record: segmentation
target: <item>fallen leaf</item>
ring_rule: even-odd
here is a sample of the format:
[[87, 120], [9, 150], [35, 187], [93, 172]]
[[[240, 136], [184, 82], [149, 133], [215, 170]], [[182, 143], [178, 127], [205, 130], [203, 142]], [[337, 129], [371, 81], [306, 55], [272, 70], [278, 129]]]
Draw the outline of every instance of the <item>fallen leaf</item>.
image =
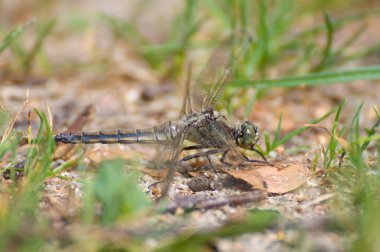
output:
[[258, 166], [255, 164], [250, 165], [249, 169], [237, 170], [226, 170], [225, 172], [229, 174], [235, 178], [244, 180], [255, 188], [267, 191], [267, 192], [281, 194], [286, 193], [293, 190], [297, 188], [307, 181], [311, 177], [312, 173], [308, 169], [304, 167], [302, 163], [294, 161], [290, 162], [281, 162], [273, 165], [275, 166], [266, 165]]

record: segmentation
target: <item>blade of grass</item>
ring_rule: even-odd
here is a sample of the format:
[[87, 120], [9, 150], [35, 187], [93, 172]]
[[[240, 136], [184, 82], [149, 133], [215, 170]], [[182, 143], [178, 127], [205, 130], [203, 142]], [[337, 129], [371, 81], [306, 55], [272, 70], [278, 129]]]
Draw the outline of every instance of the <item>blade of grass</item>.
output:
[[166, 77], [171, 77], [178, 78], [180, 73], [183, 68], [185, 62], [186, 52], [189, 50], [191, 41], [194, 36], [198, 31], [204, 22], [203, 18], [197, 18], [195, 14], [196, 14], [197, 1], [191, 0], [187, 0], [185, 7], [183, 11], [183, 14], [178, 16], [178, 21], [168, 39], [166, 43], [170, 43], [177, 42], [180, 46], [178, 51], [169, 52], [169, 54], [165, 56], [171, 58], [171, 66], [168, 70], [164, 75]]
[[351, 142], [355, 142], [356, 139], [359, 139], [359, 129], [360, 131], [359, 123], [360, 113], [364, 104], [364, 102], [362, 102], [359, 106], [355, 113], [350, 126], [350, 139], [349, 139]]
[[[300, 128], [292, 131], [283, 136], [281, 139], [274, 141], [270, 144], [270, 148], [269, 150], [267, 149], [265, 154], [267, 154], [271, 151], [278, 147], [278, 146], [282, 145], [288, 141], [295, 136], [300, 134], [311, 127], [308, 126], [304, 126]], [[322, 121], [328, 117], [336, 111], [336, 108], [333, 108], [320, 118], [310, 121], [310, 124], [316, 124]]]
[[[341, 46], [339, 48], [338, 47], [334, 53], [334, 58], [338, 58], [342, 56], [347, 49], [355, 42], [357, 41], [366, 30], [367, 25], [366, 24], [362, 24], [361, 26], [357, 28], [347, 40], [343, 42]], [[342, 63], [347, 61], [341, 60], [341, 61]]]
[[349, 157], [352, 164], [356, 169], [360, 170], [359, 175], [361, 179], [364, 175], [363, 173], [366, 168], [366, 164], [362, 156], [363, 149], [362, 151], [360, 143], [359, 141], [360, 135], [360, 130], [359, 123], [360, 115], [364, 102], [359, 105], [359, 106], [356, 111], [350, 125], [348, 138], [350, 146]]
[[360, 144], [368, 146], [369, 142], [376, 140], [380, 140], [380, 134], [374, 134], [374, 135], [362, 137], [359, 138], [356, 142]]
[[[40, 124], [36, 138], [32, 140], [30, 149], [28, 149], [27, 156], [25, 163], [25, 170], [26, 174], [31, 173], [36, 166], [36, 163], [41, 163], [43, 169], [43, 173], [41, 170], [40, 175], [45, 177], [48, 171], [47, 171], [50, 166], [54, 149], [55, 144], [53, 136], [51, 127], [48, 122], [48, 120], [45, 114], [35, 109], [34, 111], [40, 119]], [[39, 160], [38, 155], [42, 155]]]
[[0, 45], [0, 54], [7, 48], [24, 33], [26, 29], [30, 27], [33, 23], [34, 22], [28, 22], [23, 24], [22, 24], [11, 31], [7, 34], [1, 42]]
[[372, 45], [365, 48], [345, 57], [344, 57], [342, 61], [344, 62], [356, 60], [363, 58], [372, 56], [376, 56], [379, 54], [380, 48], [380, 43], [376, 43]]
[[[354, 237], [354, 241], [351, 245], [350, 251], [375, 251], [379, 244], [376, 240], [379, 233], [379, 212], [375, 210], [379, 208], [380, 183], [379, 176], [379, 163], [369, 165], [363, 153], [363, 144], [367, 144], [370, 140], [380, 139], [380, 135], [375, 134], [368, 138], [368, 134], [373, 132], [372, 130], [377, 126], [380, 119], [380, 113], [374, 111], [378, 116], [378, 120], [374, 123], [373, 127], [367, 131], [367, 136], [360, 136], [361, 131], [359, 123], [363, 104], [362, 102], [355, 112], [351, 122], [347, 137], [348, 140], [342, 138], [339, 145], [347, 145], [345, 148], [348, 155], [349, 162], [344, 162], [342, 166], [339, 165], [330, 170], [328, 178], [339, 195], [336, 199], [335, 212], [338, 221], [344, 230], [352, 233]], [[343, 128], [338, 131], [338, 123], [341, 109], [339, 109], [337, 113], [331, 135], [336, 136], [341, 135]], [[379, 146], [377, 145], [379, 154]]]
[[204, 251], [207, 244], [216, 238], [227, 238], [232, 237], [246, 233], [259, 232], [273, 225], [278, 221], [279, 217], [278, 213], [273, 211], [265, 210], [256, 210], [251, 212], [245, 220], [241, 222], [228, 224], [216, 230], [205, 233], [206, 232], [196, 233], [192, 233], [188, 232], [176, 237], [172, 242], [155, 250], [156, 252], [161, 251]]
[[283, 38], [285, 33], [290, 29], [293, 21], [296, 16], [295, 13], [295, 8], [296, 3], [292, 0], [284, 0], [276, 2], [276, 5], [270, 8], [271, 14], [269, 20], [269, 28], [270, 26], [269, 32], [273, 42], [276, 42], [276, 48], [272, 48], [272, 50], [277, 50], [279, 43], [282, 42], [281, 38]]
[[310, 86], [315, 86], [331, 84], [336, 83], [340, 83], [351, 82], [359, 80], [371, 80], [380, 79], [380, 65], [370, 66], [357, 68], [350, 70], [346, 70], [338, 72], [324, 72], [294, 77], [287, 77], [278, 79], [256, 80], [233, 80], [228, 83], [233, 87], [243, 88], [255, 86], [263, 86], [268, 88], [279, 87], [287, 87]]
[[326, 43], [321, 60], [320, 61], [316, 66], [311, 69], [311, 72], [319, 72], [324, 69], [331, 57], [332, 53], [332, 47], [334, 35], [333, 23], [331, 18], [329, 14], [328, 13], [324, 13], [324, 17], [326, 29], [327, 30], [326, 39]]
[[345, 100], [341, 102], [341, 103], [338, 107], [338, 109], [335, 116], [332, 128], [331, 133], [330, 139], [326, 149], [323, 152], [323, 159], [324, 167], [325, 169], [329, 169], [332, 162], [337, 155], [337, 148], [339, 147], [337, 139], [335, 136], [339, 137], [343, 134], [344, 128], [344, 126], [337, 134], [336, 130], [337, 131], [339, 124], [340, 117], [345, 104]]
[[[347, 23], [354, 22], [370, 15], [379, 15], [380, 13], [380, 8], [378, 8], [371, 10], [356, 14], [336, 20], [333, 24], [333, 29], [336, 30], [347, 24]], [[318, 26], [305, 30], [299, 33], [292, 37], [290, 41], [287, 41], [283, 44], [280, 46], [284, 49], [283, 50], [287, 48], [292, 47], [294, 43], [300, 40], [303, 40], [305, 37], [318, 34], [319, 33], [324, 31], [326, 27], [325, 25], [318, 25]]]
[[47, 174], [46, 178], [51, 178], [56, 176], [60, 173], [64, 171], [72, 168], [78, 165], [80, 161], [83, 157], [85, 153], [83, 150], [82, 151], [78, 153], [73, 157], [70, 158], [70, 159], [54, 169]]
[[373, 105], [373, 110], [374, 110], [378, 118], [377, 120], [374, 124], [370, 129], [366, 130], [367, 134], [366, 139], [367, 137], [367, 141], [360, 140], [364, 143], [361, 146], [361, 151], [364, 151], [368, 146], [371, 140], [375, 140], [371, 138], [378, 137], [379, 137], [379, 135], [375, 135], [376, 133], [376, 129], [379, 127], [380, 123], [380, 113], [378, 109], [374, 106]]
[[244, 118], [248, 118], [252, 111], [254, 102], [256, 101], [261, 90], [262, 89], [258, 88], [254, 91], [254, 93], [250, 98], [247, 104], [244, 114]]
[[239, 8], [240, 16], [240, 22], [242, 31], [245, 36], [248, 35], [248, 25], [247, 27], [248, 21], [248, 14], [247, 16], [248, 8], [248, 2], [247, 0], [243, 0], [241, 1], [240, 2], [240, 10]]
[[117, 36], [122, 37], [126, 39], [136, 45], [144, 45], [148, 44], [148, 42], [132, 24], [126, 20], [107, 14], [104, 14], [104, 13], [100, 15], [101, 19], [108, 25]]
[[23, 60], [23, 66], [25, 73], [29, 73], [31, 66], [32, 63], [37, 54], [40, 50], [46, 38], [53, 30], [57, 22], [57, 21], [54, 17], [40, 28], [42, 29], [38, 32], [38, 36], [31, 49]]
[[281, 112], [280, 115], [279, 122], [278, 122], [276, 131], [274, 137], [273, 141], [274, 143], [278, 142], [280, 135], [281, 128], [282, 124], [283, 112]]
[[265, 132], [264, 135], [265, 145], [266, 149], [265, 153], [268, 154], [271, 150], [271, 144], [270, 137], [269, 133]]
[[230, 19], [227, 14], [227, 13], [223, 7], [223, 6], [218, 5], [218, 2], [211, 0], [205, 0], [201, 2], [204, 4], [205, 4], [207, 9], [216, 17], [221, 21], [223, 26], [228, 27], [230, 26]]
[[26, 93], [26, 100], [25, 100], [20, 108], [14, 118], [11, 122], [6, 131], [3, 135], [1, 139], [0, 143], [4, 143], [3, 142], [8, 136], [11, 132], [15, 123], [18, 118], [20, 114], [25, 108], [27, 105], [29, 101], [29, 88]]
[[[11, 153], [13, 157], [15, 157], [18, 144], [17, 135], [12, 133], [15, 133], [11, 131], [7, 135], [7, 137], [3, 137], [6, 135], [2, 132], [1, 132], [3, 136], [1, 141], [0, 144], [0, 160], [1, 160], [6, 153]], [[1, 111], [1, 108], [0, 111], [0, 128], [6, 127], [6, 125], [10, 119], [10, 114], [6, 111]], [[0, 170], [0, 175], [2, 173], [1, 172], [7, 169], [7, 167], [4, 167], [6, 168]], [[10, 126], [9, 127], [8, 125], [6, 130], [8, 130]], [[0, 165], [1, 164], [3, 163], [0, 161]]]
[[[43, 190], [43, 182], [46, 174], [51, 164], [52, 149], [54, 148], [50, 125], [47, 124], [46, 116], [38, 111], [36, 112], [40, 120], [39, 133], [29, 148], [28, 155], [28, 159], [26, 163], [28, 172], [23, 178], [21, 183], [14, 182], [13, 186], [8, 189], [10, 196], [9, 202], [2, 202], [2, 213], [0, 217], [0, 247], [23, 251], [37, 250], [42, 247], [44, 238], [39, 231], [48, 223], [40, 220], [44, 219], [35, 217], [40, 211], [39, 204], [41, 197], [41, 193]], [[22, 235], [22, 233], [27, 233], [27, 235]], [[17, 139], [15, 141], [17, 145]], [[38, 217], [44, 217], [43, 215]]]
[[270, 39], [267, 21], [268, 17], [268, 9], [266, 1], [262, 0], [259, 0], [258, 3], [259, 12], [258, 27], [256, 28], [258, 32], [259, 39], [258, 43], [258, 47], [256, 50], [257, 56], [259, 60], [258, 61], [258, 69], [261, 77], [265, 77], [266, 75], [266, 68], [268, 61]]
[[[112, 161], [105, 161], [100, 164], [99, 172], [92, 185], [92, 189], [89, 188], [90, 195], [84, 197], [93, 197], [102, 205], [102, 212], [100, 218], [100, 223], [104, 225], [110, 225], [122, 219], [129, 218], [135, 218], [137, 214], [142, 212], [150, 207], [150, 202], [144, 193], [139, 187], [136, 182], [137, 173], [127, 174], [124, 171], [125, 164], [123, 160], [114, 160]], [[87, 216], [86, 219], [90, 220], [92, 216]], [[90, 204], [94, 200], [89, 200]], [[94, 207], [93, 205], [86, 207]], [[87, 209], [87, 211], [92, 212]]]

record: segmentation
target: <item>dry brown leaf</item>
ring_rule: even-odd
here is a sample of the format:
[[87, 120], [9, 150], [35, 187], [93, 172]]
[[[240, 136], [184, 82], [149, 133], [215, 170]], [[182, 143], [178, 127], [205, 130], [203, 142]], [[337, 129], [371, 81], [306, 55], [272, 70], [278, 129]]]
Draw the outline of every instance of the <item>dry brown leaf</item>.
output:
[[287, 163], [282, 162], [274, 165], [276, 166], [265, 165], [257, 167], [258, 166], [252, 164], [251, 169], [237, 170], [229, 170], [225, 172], [229, 174], [235, 178], [244, 180], [255, 188], [267, 191], [267, 192], [281, 194], [286, 193], [293, 190], [297, 188], [307, 181], [311, 177], [312, 173], [299, 162], [292, 161]]

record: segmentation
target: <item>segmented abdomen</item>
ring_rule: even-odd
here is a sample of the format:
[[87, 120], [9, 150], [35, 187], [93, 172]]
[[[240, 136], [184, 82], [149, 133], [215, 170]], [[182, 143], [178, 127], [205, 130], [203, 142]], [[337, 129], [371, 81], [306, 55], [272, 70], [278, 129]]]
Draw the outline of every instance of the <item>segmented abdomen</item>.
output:
[[178, 124], [170, 121], [161, 124], [150, 128], [130, 130], [111, 130], [95, 132], [66, 133], [61, 133], [55, 136], [55, 142], [72, 143], [70, 144], [83, 143], [87, 144], [98, 143], [108, 144], [117, 143], [125, 144], [138, 143], [159, 143], [157, 144], [164, 143], [170, 141], [177, 135], [179, 131]]

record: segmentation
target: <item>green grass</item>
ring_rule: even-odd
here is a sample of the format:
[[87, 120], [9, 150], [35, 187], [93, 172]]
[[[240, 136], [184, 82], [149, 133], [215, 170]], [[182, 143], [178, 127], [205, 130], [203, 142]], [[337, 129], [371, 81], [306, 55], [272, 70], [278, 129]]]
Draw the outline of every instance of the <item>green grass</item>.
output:
[[[56, 19], [52, 19], [44, 23], [39, 23], [31, 22], [27, 22], [19, 26], [7, 33], [0, 43], [0, 56], [4, 51], [9, 48], [12, 53], [13, 59], [13, 67], [17, 72], [21, 72], [22, 74], [27, 75], [32, 72], [32, 67], [35, 67], [36, 63], [36, 59], [39, 54], [41, 54], [42, 48], [44, 43], [53, 30], [57, 22]], [[32, 44], [33, 45], [28, 49], [24, 43], [25, 40], [23, 36], [27, 29], [34, 24], [33, 31], [35, 33], [36, 37]]]
[[[75, 232], [71, 234], [65, 234], [65, 246], [74, 248], [78, 245], [82, 248], [107, 249], [130, 249], [138, 251], [144, 248], [143, 240], [149, 237], [154, 237], [158, 234], [172, 237], [161, 244], [159, 250], [165, 250], [171, 248], [182, 247], [190, 249], [195, 245], [200, 248], [207, 247], [209, 242], [216, 237], [232, 237], [245, 232], [259, 232], [274, 224], [278, 214], [270, 211], [253, 211], [244, 222], [231, 223], [220, 229], [205, 233], [200, 233], [196, 230], [190, 234], [185, 232], [178, 237], [169, 229], [150, 229], [136, 233], [139, 235], [133, 235], [134, 230], [118, 230], [118, 224], [135, 223], [139, 218], [143, 221], [153, 214], [159, 214], [161, 209], [156, 209], [137, 185], [137, 174], [125, 173], [125, 163], [121, 160], [103, 161], [95, 178], [82, 180], [84, 186], [83, 207], [82, 213], [74, 221], [82, 227], [83, 232], [88, 232], [85, 237], [78, 239]], [[10, 187], [1, 189], [1, 198], [3, 202], [0, 208], [0, 222], [1, 226], [0, 235], [0, 248], [7, 250], [11, 249], [22, 250], [42, 250], [54, 248], [52, 241], [57, 241], [63, 234], [58, 230], [52, 230], [48, 220], [38, 206], [44, 194], [44, 183], [52, 177], [52, 173], [55, 169], [52, 165], [55, 146], [50, 124], [45, 114], [39, 111], [35, 111], [40, 120], [40, 125], [35, 138], [31, 139], [26, 158], [22, 182], [16, 182], [16, 170], [8, 166], [13, 183]], [[14, 131], [0, 144], [0, 159], [8, 152], [16, 153], [19, 139]], [[121, 239], [113, 239], [112, 243], [105, 237], [99, 239], [98, 234], [111, 232], [117, 235]], [[101, 212], [95, 212], [96, 206], [101, 206]]]
[[[343, 148], [347, 154], [347, 156], [340, 167], [336, 165], [332, 166], [334, 171], [329, 172], [330, 180], [338, 193], [333, 210], [334, 209], [336, 213], [336, 217], [344, 229], [355, 234], [355, 240], [352, 247], [352, 251], [376, 251], [379, 245], [378, 239], [376, 238], [380, 230], [378, 209], [380, 205], [380, 200], [379, 196], [380, 188], [379, 172], [380, 166], [379, 160], [380, 148], [379, 142], [380, 134], [375, 132], [380, 123], [380, 116], [377, 112], [378, 117], [370, 130], [367, 130], [363, 135], [359, 122], [362, 106], [361, 104], [354, 115], [346, 134], [346, 138], [340, 141], [345, 143], [337, 148]], [[371, 164], [364, 156], [368, 151], [378, 158]], [[336, 146], [338, 145], [335, 141], [335, 153], [339, 153]], [[339, 132], [340, 136], [344, 130], [343, 126]], [[369, 147], [371, 143], [373, 147]], [[337, 159], [336, 163], [340, 162]]]
[[[205, 1], [187, 0], [182, 9], [177, 11], [174, 16], [171, 29], [162, 42], [158, 44], [150, 41], [140, 32], [136, 25], [143, 10], [147, 9], [150, 1], [143, 1], [135, 7], [130, 19], [119, 18], [108, 14], [101, 14], [101, 20], [113, 32], [115, 37], [129, 45], [133, 45], [135, 49], [151, 66], [159, 71], [164, 79], [171, 78], [178, 79], [185, 68], [187, 55], [192, 51], [200, 48], [207, 49], [221, 43], [228, 43], [233, 52], [237, 50], [250, 38], [250, 46], [235, 69], [235, 79], [243, 81], [259, 81], [284, 76], [303, 75], [314, 72], [327, 71], [371, 54], [379, 47], [375, 40], [373, 46], [353, 53], [349, 52], [350, 46], [358, 40], [365, 29], [362, 25], [337, 47], [334, 43], [335, 34], [348, 25], [360, 21], [370, 15], [379, 15], [380, 9], [375, 9], [336, 19], [330, 13], [325, 13], [325, 25], [318, 24], [313, 27], [306, 27], [290, 37], [287, 32], [296, 28], [303, 12], [312, 4], [296, 5], [292, 0], [278, 1], [249, 1], [245, 0], [233, 1], [224, 0], [218, 1], [211, 0]], [[40, 28], [36, 30], [37, 37], [32, 49], [28, 50], [18, 43], [13, 44], [13, 53], [18, 59], [19, 65], [24, 72], [30, 72], [31, 62], [35, 60], [37, 52], [41, 51], [41, 47], [44, 41], [54, 28], [56, 21], [52, 20], [45, 23], [38, 23]], [[274, 76], [267, 71], [285, 63], [289, 66], [280, 75]], [[205, 34], [202, 30], [205, 23], [213, 23], [215, 27]], [[317, 37], [326, 37], [324, 44], [316, 44]], [[261, 96], [267, 87], [260, 87], [257, 97]], [[14, 35], [21, 36], [15, 30]]]
[[[345, 154], [344, 149], [340, 146], [338, 141], [337, 138], [341, 138], [345, 128], [343, 125], [340, 130], [339, 127], [339, 123], [341, 115], [345, 102], [344, 100], [339, 106], [337, 110], [331, 131], [331, 136], [329, 141], [326, 147], [322, 150], [323, 158], [323, 167], [328, 170], [331, 166], [333, 161], [338, 159], [338, 157], [342, 157], [343, 158]], [[339, 166], [341, 161], [342, 160], [338, 160], [338, 163], [335, 164], [335, 166]]]
[[[1, 224], [0, 247], [6, 250], [17, 246], [19, 250], [36, 249], [43, 244], [43, 237], [40, 232], [45, 225], [44, 223], [40, 223], [37, 217], [37, 211], [41, 196], [41, 192], [43, 188], [43, 182], [51, 163], [52, 157], [52, 152], [54, 149], [54, 141], [52, 138], [52, 134], [45, 115], [37, 112], [41, 122], [38, 134], [32, 142], [33, 145], [29, 148], [25, 162], [25, 179], [23, 179], [22, 184], [18, 184], [15, 179], [16, 175], [15, 170], [10, 167], [10, 175], [14, 183], [1, 193], [5, 204], [1, 206], [0, 226]], [[5, 146], [17, 146], [18, 139], [16, 134], [12, 133], [0, 144], [0, 150]], [[15, 154], [16, 148], [10, 148], [6, 151]], [[12, 197], [7, 200], [7, 193]], [[2, 152], [1, 159], [6, 153]]]
[[32, 23], [31, 22], [27, 22], [27, 23], [20, 25], [9, 32], [7, 33], [0, 43], [0, 54], [6, 49], [13, 43], [24, 33], [27, 28], [31, 26]]
[[[133, 20], [131, 21], [122, 19], [109, 15], [103, 14], [102, 18], [107, 25], [108, 25], [115, 35], [115, 36], [123, 39], [134, 46], [137, 52], [149, 63], [151, 67], [159, 69], [164, 72], [164, 78], [178, 78], [181, 71], [184, 66], [186, 53], [191, 47], [190, 42], [197, 32], [202, 22], [202, 19], [195, 16], [197, 9], [197, 1], [187, 0], [185, 4], [184, 9], [179, 12], [174, 19], [172, 28], [165, 41], [161, 44], [154, 44], [148, 41], [138, 30], [134, 25]], [[169, 67], [164, 68], [164, 62], [170, 62]]]
[[43, 44], [46, 40], [53, 30], [57, 22], [57, 19], [52, 19], [44, 23], [39, 23], [34, 31], [36, 35], [36, 37], [31, 47], [27, 48], [20, 40], [15, 42], [11, 47], [13, 54], [16, 58], [15, 61], [18, 62], [18, 66], [23, 74], [30, 74], [32, 70], [31, 68], [36, 65], [36, 58], [41, 52]]
[[[311, 127], [309, 126], [304, 126], [294, 130], [288, 133], [283, 136], [281, 136], [282, 117], [282, 113], [281, 113], [277, 127], [275, 134], [274, 132], [273, 140], [271, 140], [269, 133], [265, 132], [264, 135], [266, 149], [264, 152], [265, 154], [269, 154], [270, 152], [275, 150], [278, 147], [284, 144], [290, 140], [294, 137], [309, 129]], [[324, 120], [334, 113], [337, 109], [333, 108], [320, 118], [310, 121], [309, 125], [310, 124], [316, 124]]]
[[[365, 30], [365, 25], [359, 25], [346, 40], [336, 43], [339, 39], [336, 34], [354, 23], [359, 23], [369, 15], [379, 15], [380, 9], [375, 9], [337, 19], [330, 13], [324, 13], [324, 24], [318, 24], [313, 27], [307, 27], [293, 36], [286, 36], [297, 24], [297, 17], [302, 16], [302, 4], [296, 6], [292, 1], [225, 1], [198, 1], [198, 6], [192, 5], [206, 20], [214, 22], [223, 34], [214, 33], [213, 40], [228, 42], [235, 55], [246, 39], [250, 38], [249, 47], [234, 68], [234, 78], [229, 83], [230, 89], [226, 90], [222, 103], [227, 104], [229, 99], [239, 94], [240, 89], [255, 88], [255, 94], [250, 97], [241, 96], [241, 102], [247, 104], [246, 118], [254, 105], [255, 100], [265, 96], [266, 90], [279, 87], [294, 88], [298, 87], [328, 85], [358, 81], [380, 79], [380, 69], [379, 65], [345, 69], [345, 65], [362, 59], [378, 52], [378, 41], [374, 41], [373, 45], [351, 52], [350, 48], [361, 36]], [[320, 158], [332, 187], [337, 191], [342, 201], [333, 207], [337, 213], [341, 212], [343, 216], [337, 216], [338, 221], [347, 231], [357, 236], [352, 248], [353, 250], [374, 251], [377, 247], [375, 235], [379, 233], [379, 224], [375, 221], [371, 225], [371, 219], [378, 220], [378, 190], [380, 189], [378, 177], [379, 163], [369, 166], [363, 154], [370, 147], [376, 146], [378, 153], [380, 148], [378, 142], [380, 137], [376, 130], [380, 124], [378, 120], [363, 136], [360, 132], [359, 118], [360, 107], [354, 116], [351, 126], [342, 125], [341, 116], [346, 102], [342, 102], [339, 106], [320, 118], [312, 121], [308, 124], [317, 124], [329, 116], [335, 113], [333, 125], [329, 131], [330, 139], [322, 149], [321, 156], [316, 155], [313, 161], [316, 167]], [[269, 153], [311, 127], [305, 126], [283, 135], [281, 133], [282, 114], [272, 138], [268, 132], [264, 133], [266, 149], [263, 153]], [[190, 50], [209, 47], [213, 41], [199, 42], [194, 34], [188, 39], [186, 49], [178, 43], [165, 43], [151, 47], [150, 52], [174, 52], [179, 48]], [[285, 63], [286, 66], [279, 75], [272, 75], [269, 70]], [[181, 239], [169, 246], [188, 246]], [[321, 44], [316, 43], [318, 37], [325, 41]], [[156, 61], [158, 69], [163, 62]], [[193, 243], [189, 239], [189, 247]], [[181, 55], [187, 52], [181, 50]], [[185, 5], [185, 10], [190, 7]]]
[[[379, 227], [375, 221], [379, 218], [378, 214], [380, 185], [378, 176], [379, 164], [370, 165], [364, 160], [363, 153], [375, 144], [375, 151], [380, 152], [379, 142], [380, 136], [377, 132], [380, 122], [380, 115], [375, 107], [378, 118], [371, 127], [362, 133], [359, 122], [362, 105], [358, 108], [347, 130], [341, 124], [341, 115], [344, 109], [344, 102], [339, 107], [326, 114], [322, 119], [336, 112], [333, 126], [331, 130], [331, 138], [325, 150], [323, 161], [332, 186], [340, 196], [333, 208], [336, 212], [337, 222], [344, 230], [358, 234], [351, 248], [355, 251], [363, 250], [370, 251], [375, 249]], [[0, 247], [5, 248], [16, 247], [20, 249], [39, 249], [44, 248], [46, 239], [55, 239], [59, 233], [51, 232], [46, 235], [49, 226], [44, 218], [36, 211], [42, 195], [44, 182], [51, 177], [52, 157], [54, 150], [54, 143], [50, 126], [46, 117], [43, 113], [36, 111], [40, 121], [40, 126], [36, 137], [32, 139], [25, 163], [25, 176], [22, 183], [16, 182], [6, 190], [12, 197], [10, 201], [5, 201], [1, 208], [2, 214], [0, 220], [2, 227], [1, 232]], [[106, 232], [107, 228], [139, 218], [145, 218], [152, 213], [152, 206], [136, 184], [136, 176], [124, 172], [125, 164], [120, 160], [103, 162], [96, 177], [91, 180], [86, 179], [85, 185], [84, 206], [82, 215], [78, 221], [87, 229], [98, 223], [105, 227], [97, 227], [97, 232]], [[265, 211], [251, 213], [243, 223], [229, 224], [217, 230], [205, 233], [187, 232], [168, 240], [161, 244], [159, 250], [175, 249], [180, 247], [184, 249], [205, 249], [214, 238], [232, 237], [247, 232], [257, 232], [263, 230], [276, 223], [279, 218], [278, 214]], [[129, 246], [119, 240], [111, 245], [104, 239], [97, 240], [94, 244], [99, 248], [127, 248], [140, 249], [144, 246], [140, 237], [125, 235], [125, 239], [129, 239]], [[16, 152], [18, 139], [17, 134], [11, 133], [0, 145], [0, 158], [8, 152]], [[95, 237], [90, 235], [89, 239], [81, 242], [81, 246], [89, 246]], [[69, 236], [67, 241], [70, 246], [76, 246], [77, 241], [75, 237]], [[278, 129], [273, 143], [279, 143], [287, 136], [280, 138]], [[343, 149], [347, 154], [341, 166], [339, 157]], [[150, 230], [142, 236], [148, 238], [159, 230]], [[102, 207], [100, 214], [94, 212], [95, 203]], [[15, 173], [11, 173], [11, 177], [15, 178]], [[21, 238], [20, 230], [24, 230]], [[281, 122], [277, 128], [281, 128]]]
[[202, 251], [207, 250], [210, 246], [210, 242], [212, 242], [216, 237], [221, 238], [232, 238], [246, 232], [259, 232], [271, 227], [274, 226], [279, 219], [279, 215], [276, 211], [260, 210], [255, 210], [250, 212], [244, 222], [230, 223], [219, 229], [205, 233], [206, 232], [198, 232], [192, 233], [190, 232], [184, 233], [169, 243], [157, 249], [156, 251]]
[[376, 65], [375, 66], [361, 67], [356, 68], [351, 70], [345, 70], [330, 72], [324, 72], [315, 74], [311, 74], [302, 76], [290, 77], [285, 77], [277, 79], [259, 80], [255, 81], [249, 80], [233, 80], [229, 84], [235, 88], [240, 87], [260, 87], [265, 86], [269, 88], [278, 87], [288, 87], [311, 86], [316, 86], [333, 84], [338, 83], [347, 83], [356, 81], [361, 80], [376, 80], [380, 78], [380, 66]]
[[84, 214], [84, 219], [88, 222], [96, 217], [93, 212], [95, 202], [99, 202], [102, 206], [102, 212], [99, 218], [100, 224], [105, 225], [110, 225], [130, 218], [134, 218], [139, 214], [147, 210], [151, 203], [144, 193], [136, 186], [137, 180], [136, 174], [125, 174], [124, 167], [126, 166], [122, 160], [115, 160], [113, 161], [106, 161], [100, 164], [99, 172], [93, 181], [86, 184], [86, 194], [84, 198], [86, 203]]

